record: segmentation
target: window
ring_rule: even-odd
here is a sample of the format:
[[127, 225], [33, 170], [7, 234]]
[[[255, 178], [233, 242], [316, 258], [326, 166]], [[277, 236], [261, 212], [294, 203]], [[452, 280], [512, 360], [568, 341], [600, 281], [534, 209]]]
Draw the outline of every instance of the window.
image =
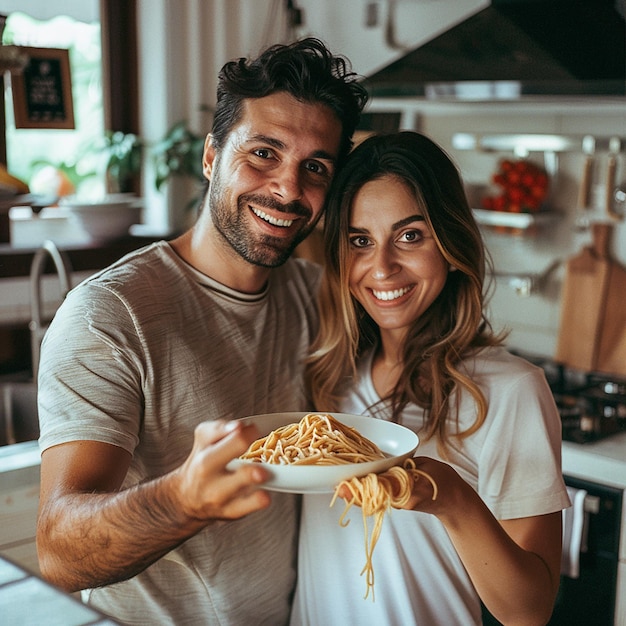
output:
[[[65, 163], [76, 182], [94, 193], [105, 185], [104, 166], [106, 155], [97, 149], [105, 144], [105, 131], [136, 135], [139, 129], [138, 110], [136, 16], [136, 0], [63, 0], [62, 10], [75, 17], [69, 18], [56, 15], [54, 4], [46, 0], [0, 0], [0, 13], [9, 15], [2, 42], [39, 47], [65, 47], [71, 50], [74, 111], [76, 131], [14, 129], [12, 94], [5, 88], [6, 115], [0, 112], [0, 161], [4, 163], [6, 145], [6, 161], [12, 174], [29, 182], [34, 172], [33, 161], [55, 159], [57, 166]], [[136, 173], [125, 185], [123, 191], [139, 192], [139, 178]], [[28, 30], [33, 23], [44, 30], [44, 34], [25, 35], [21, 33], [22, 28]], [[22, 147], [28, 140], [34, 147], [23, 154]], [[15, 32], [14, 23], [31, 25], [20, 27], [20, 36]], [[54, 39], [48, 34], [53, 24], [57, 26]], [[88, 136], [93, 137], [93, 143], [89, 144]], [[78, 164], [79, 155], [83, 161]]]
[[5, 90], [5, 112], [7, 163], [10, 173], [28, 183], [32, 192], [47, 195], [65, 195], [74, 191], [96, 195], [104, 191], [104, 126], [100, 21], [86, 23], [67, 16], [58, 16], [48, 20], [39, 20], [17, 11], [8, 15], [2, 43], [45, 48], [64, 48], [69, 50], [74, 108], [75, 130], [31, 129], [15, 128], [10, 83]]

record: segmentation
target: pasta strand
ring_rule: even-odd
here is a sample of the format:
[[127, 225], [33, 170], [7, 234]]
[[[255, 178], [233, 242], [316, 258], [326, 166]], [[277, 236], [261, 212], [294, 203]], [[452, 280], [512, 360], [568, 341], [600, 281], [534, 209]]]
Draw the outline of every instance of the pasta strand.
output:
[[[437, 484], [429, 474], [416, 468], [414, 459], [406, 459], [403, 466], [395, 466], [380, 474], [371, 473], [365, 476], [352, 478], [342, 481], [336, 488], [330, 506], [333, 506], [343, 486], [350, 491], [351, 496], [346, 501], [345, 507], [340, 517], [339, 523], [344, 528], [349, 522], [346, 518], [348, 512], [354, 504], [361, 507], [363, 520], [366, 560], [361, 575], [365, 574], [366, 586], [365, 599], [371, 594], [374, 601], [374, 578], [373, 557], [374, 549], [381, 533], [385, 515], [392, 508], [402, 508], [407, 504], [411, 496], [414, 483], [422, 477], [426, 478], [430, 482], [433, 489], [432, 501], [436, 499], [438, 494]], [[373, 527], [370, 534], [368, 526], [368, 519], [372, 516], [374, 520]]]

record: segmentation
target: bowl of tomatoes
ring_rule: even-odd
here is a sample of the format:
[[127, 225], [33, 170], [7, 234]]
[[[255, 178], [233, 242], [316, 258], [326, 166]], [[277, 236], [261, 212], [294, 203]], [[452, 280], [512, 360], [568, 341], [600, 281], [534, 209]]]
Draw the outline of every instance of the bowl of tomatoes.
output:
[[481, 208], [488, 210], [513, 213], [537, 213], [543, 209], [549, 190], [549, 177], [545, 170], [537, 164], [527, 159], [514, 160], [510, 159], [504, 159], [499, 162], [498, 168], [491, 177], [491, 182], [495, 191], [482, 197], [481, 202]]

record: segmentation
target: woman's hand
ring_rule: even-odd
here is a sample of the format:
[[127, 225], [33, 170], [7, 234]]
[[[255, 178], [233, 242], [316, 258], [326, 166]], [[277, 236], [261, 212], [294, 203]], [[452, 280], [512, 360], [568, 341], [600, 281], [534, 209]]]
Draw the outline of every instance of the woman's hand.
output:
[[412, 460], [419, 473], [413, 480], [412, 494], [407, 503], [401, 508], [429, 513], [436, 515], [449, 506], [454, 506], [454, 496], [460, 489], [471, 488], [449, 464], [427, 457], [414, 457]]

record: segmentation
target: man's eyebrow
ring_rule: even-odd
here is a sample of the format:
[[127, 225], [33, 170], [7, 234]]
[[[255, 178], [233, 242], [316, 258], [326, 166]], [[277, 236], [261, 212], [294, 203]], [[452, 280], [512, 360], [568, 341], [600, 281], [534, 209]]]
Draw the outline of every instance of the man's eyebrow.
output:
[[[406, 217], [396, 223], [392, 224], [392, 230], [396, 230], [403, 227], [408, 225], [416, 221], [424, 221], [425, 219], [423, 215], [418, 214]], [[356, 233], [365, 233], [369, 230], [358, 228], [353, 226], [349, 226], [349, 232]]]
[[273, 147], [280, 149], [284, 149], [286, 144], [278, 139], [273, 137], [260, 134], [257, 134], [250, 137], [245, 141], [250, 142], [260, 142], [268, 144]]
[[[246, 142], [260, 142], [265, 143], [277, 149], [281, 150], [286, 148], [286, 145], [280, 140], [274, 137], [268, 136], [262, 134], [258, 134], [249, 138]], [[323, 160], [328, 160], [335, 163], [337, 159], [336, 155], [333, 155], [323, 150], [317, 150], [308, 158], [315, 158]]]

